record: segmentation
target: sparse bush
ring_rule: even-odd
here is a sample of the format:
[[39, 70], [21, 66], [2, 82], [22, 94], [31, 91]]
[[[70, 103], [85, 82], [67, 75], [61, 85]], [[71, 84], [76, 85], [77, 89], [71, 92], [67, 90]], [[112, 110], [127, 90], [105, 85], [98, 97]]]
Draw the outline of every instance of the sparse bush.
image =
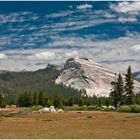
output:
[[6, 108], [6, 104], [4, 103], [2, 103], [1, 106], [1, 108]]
[[84, 105], [80, 108], [83, 110], [87, 110], [87, 105]]
[[94, 111], [99, 110], [99, 107], [90, 105], [91, 106], [87, 106], [86, 105], [82, 106], [74, 107], [69, 108], [65, 108], [63, 109], [68, 111], [72, 110], [75, 111], [73, 110], [78, 111]]
[[34, 105], [36, 106], [32, 106], [31, 109], [32, 110], [36, 111], [42, 109], [44, 107], [40, 105]]
[[116, 110], [119, 112], [129, 112], [136, 113], [140, 113], [140, 105], [135, 104], [133, 105], [129, 105], [121, 106]]
[[73, 110], [82, 111], [86, 111], [87, 107], [88, 106], [79, 106], [81, 107], [77, 107], [73, 108]]
[[131, 112], [136, 113], [140, 113], [140, 105], [139, 105], [133, 104], [135, 105], [130, 105], [131, 109]]
[[93, 106], [91, 105], [87, 107], [87, 110], [90, 111], [98, 110], [97, 106]]
[[131, 112], [131, 107], [127, 105], [122, 105], [124, 106], [120, 106], [117, 110], [119, 112]]

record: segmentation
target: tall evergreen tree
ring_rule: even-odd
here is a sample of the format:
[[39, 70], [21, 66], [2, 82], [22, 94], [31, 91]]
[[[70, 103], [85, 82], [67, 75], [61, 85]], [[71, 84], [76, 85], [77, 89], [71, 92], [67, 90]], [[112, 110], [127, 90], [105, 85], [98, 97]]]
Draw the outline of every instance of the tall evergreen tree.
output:
[[69, 103], [68, 102], [69, 106], [73, 106], [74, 102], [72, 96], [71, 99], [70, 97], [68, 101]]
[[124, 89], [123, 80], [121, 74], [119, 74], [117, 81], [117, 98], [118, 106], [119, 106], [124, 103], [123, 102], [124, 97], [123, 99]]
[[118, 103], [117, 92], [117, 83], [118, 82], [114, 81], [112, 82], [111, 83], [111, 84], [113, 87], [111, 91], [110, 95], [113, 99], [113, 104], [116, 108]]
[[54, 106], [57, 107], [62, 107], [63, 106], [62, 97], [61, 97], [57, 95], [55, 95], [54, 98]]
[[38, 104], [44, 106], [45, 101], [44, 100], [44, 95], [42, 91], [40, 93], [39, 91], [38, 100]]
[[33, 94], [26, 92], [24, 93], [19, 95], [18, 101], [18, 105], [21, 107], [31, 107], [33, 102], [32, 98], [33, 100], [32, 95]]
[[83, 106], [84, 104], [83, 98], [81, 97], [79, 101], [79, 106]]
[[52, 105], [52, 102], [50, 98], [48, 98], [46, 105], [49, 107]]
[[125, 92], [126, 100], [126, 104], [133, 104], [133, 96], [134, 92], [133, 94], [134, 84], [132, 75], [131, 68], [129, 65], [125, 79]]
[[112, 82], [111, 84], [113, 85], [113, 90], [112, 90], [110, 95], [113, 99], [115, 101], [113, 102], [115, 107], [117, 107], [123, 104], [124, 104], [126, 99], [125, 100], [126, 96], [125, 98], [126, 95], [124, 93], [124, 86], [123, 79], [121, 75], [122, 74], [119, 74], [116, 82]]
[[33, 95], [33, 103], [34, 105], [38, 105], [38, 93], [35, 92]]

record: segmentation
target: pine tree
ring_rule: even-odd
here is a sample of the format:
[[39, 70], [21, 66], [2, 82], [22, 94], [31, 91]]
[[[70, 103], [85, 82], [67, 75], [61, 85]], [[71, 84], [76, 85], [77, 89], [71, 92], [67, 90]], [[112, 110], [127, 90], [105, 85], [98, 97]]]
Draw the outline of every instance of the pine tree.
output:
[[119, 74], [117, 81], [117, 99], [118, 105], [119, 107], [122, 103], [123, 105], [123, 99], [124, 89], [123, 80], [121, 74]]
[[70, 100], [67, 102], [69, 102], [69, 106], [73, 106], [74, 102], [72, 97], [68, 99]]
[[79, 106], [83, 106], [84, 104], [83, 98], [80, 98], [79, 102]]
[[122, 74], [119, 74], [117, 79], [118, 80], [111, 83], [113, 86], [113, 90], [111, 92], [110, 96], [113, 98], [114, 102], [113, 103], [115, 107], [117, 107], [124, 103], [124, 88], [123, 79], [121, 75]]
[[48, 98], [46, 105], [49, 107], [52, 105], [52, 102], [50, 98]]
[[35, 92], [33, 96], [33, 103], [34, 105], [38, 105], [38, 93]]
[[54, 106], [57, 107], [62, 107], [63, 106], [62, 97], [61, 97], [57, 95], [55, 95], [54, 100]]
[[125, 92], [126, 100], [126, 104], [133, 104], [133, 92], [134, 84], [131, 71], [131, 67], [129, 65], [125, 79]]
[[38, 104], [44, 106], [44, 101], [45, 103], [44, 98], [44, 96], [42, 90], [40, 93], [39, 91], [38, 100]]
[[18, 102], [19, 106], [22, 107], [31, 107], [33, 103], [33, 98], [31, 93], [26, 92], [24, 93], [19, 95]]
[[97, 103], [98, 107], [101, 107], [102, 105], [101, 97], [98, 97]]
[[105, 101], [105, 105], [108, 107], [110, 104], [108, 97]]
[[117, 83], [118, 82], [114, 81], [112, 83], [111, 81], [111, 86], [112, 84], [113, 88], [110, 94], [110, 95], [113, 99], [113, 104], [116, 108], [118, 103], [117, 92]]

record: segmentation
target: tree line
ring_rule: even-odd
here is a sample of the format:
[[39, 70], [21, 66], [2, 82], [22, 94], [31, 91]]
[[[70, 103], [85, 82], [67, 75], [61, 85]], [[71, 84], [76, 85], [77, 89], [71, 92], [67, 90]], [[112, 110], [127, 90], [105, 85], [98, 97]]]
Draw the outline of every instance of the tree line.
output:
[[[18, 94], [0, 94], [0, 107], [3, 107], [8, 104], [9, 105], [13, 104], [18, 106], [21, 107], [30, 107], [36, 105], [48, 106], [53, 105], [56, 107], [71, 106], [75, 105], [84, 106], [84, 105], [88, 106], [93, 105], [98, 106], [100, 107], [104, 105], [107, 106], [112, 105], [116, 107], [127, 104], [132, 104], [137, 103], [135, 104], [140, 104], [140, 94], [135, 95], [133, 90], [134, 88], [134, 81], [132, 75], [131, 68], [130, 65], [125, 76], [123, 76], [119, 74], [117, 79], [116, 80], [111, 82], [112, 87], [113, 87], [110, 94], [110, 97], [95, 97], [97, 96], [89, 97], [87, 96], [85, 91], [83, 90], [77, 90], [70, 87], [67, 87], [61, 84], [60, 85], [56, 85], [53, 80], [47, 81], [48, 86], [47, 90], [42, 90], [34, 92], [35, 91], [25, 91]], [[51, 72], [51, 70], [50, 70], [46, 72]]]

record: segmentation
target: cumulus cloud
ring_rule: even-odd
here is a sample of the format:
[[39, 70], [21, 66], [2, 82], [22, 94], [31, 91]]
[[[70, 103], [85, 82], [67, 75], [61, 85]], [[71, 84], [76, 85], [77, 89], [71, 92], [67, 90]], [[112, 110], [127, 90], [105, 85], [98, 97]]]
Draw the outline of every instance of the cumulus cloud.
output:
[[75, 51], [67, 52], [66, 51], [65, 56], [68, 57], [74, 57], [79, 56], [79, 55], [78, 51], [74, 50]]
[[[16, 50], [6, 51], [2, 53], [7, 55], [7, 59], [4, 59], [0, 61], [0, 66], [6, 69], [14, 70], [21, 69], [34, 70], [45, 67], [48, 63], [57, 64], [63, 64], [68, 58], [72, 57], [81, 56], [90, 58], [96, 61], [106, 65], [113, 69], [117, 71], [124, 71], [127, 69], [128, 65], [131, 65], [133, 69], [138, 70], [140, 69], [140, 59], [139, 55], [140, 45], [140, 34], [134, 34], [129, 32], [126, 36], [108, 40], [97, 40], [93, 39], [93, 36], [88, 35], [85, 37], [67, 37], [56, 38], [57, 44], [54, 40], [53, 42], [55, 43], [51, 45], [57, 45], [58, 41], [61, 42], [61, 46], [66, 46], [65, 41], [63, 42], [62, 38], [64, 38], [64, 40], [73, 40], [71, 45], [74, 46], [80, 46], [80, 48], [72, 47], [66, 48], [60, 47], [36, 49], [22, 50]], [[4, 58], [4, 55], [1, 56]], [[132, 60], [131, 58], [133, 58], [133, 62]]]
[[46, 52], [42, 52], [36, 53], [30, 56], [27, 57], [30, 59], [31, 59], [38, 60], [36, 59], [45, 60], [50, 60], [54, 59], [56, 55], [55, 54], [54, 52], [44, 51]]
[[7, 58], [7, 55], [3, 53], [0, 53], [0, 59], [4, 59]]
[[79, 5], [78, 4], [77, 9], [89, 9], [93, 7], [92, 5], [88, 4], [81, 4], [83, 5]]
[[110, 7], [115, 13], [116, 11], [116, 18], [118, 15], [118, 22], [123, 22], [121, 23], [130, 22], [136, 22], [140, 19], [138, 17], [140, 13], [140, 2], [137, 1], [133, 2], [129, 2], [131, 1], [127, 2], [126, 1], [124, 2], [120, 2], [113, 4], [110, 5]]
[[136, 51], [140, 51], [140, 44], [138, 44], [131, 47], [131, 48]]
[[127, 2], [120, 2], [117, 4], [111, 4], [110, 7], [111, 9], [119, 13], [132, 13], [130, 14], [134, 13], [132, 14], [138, 14], [139, 11], [140, 13], [140, 2], [137, 1], [133, 2], [129, 2], [131, 1]]

